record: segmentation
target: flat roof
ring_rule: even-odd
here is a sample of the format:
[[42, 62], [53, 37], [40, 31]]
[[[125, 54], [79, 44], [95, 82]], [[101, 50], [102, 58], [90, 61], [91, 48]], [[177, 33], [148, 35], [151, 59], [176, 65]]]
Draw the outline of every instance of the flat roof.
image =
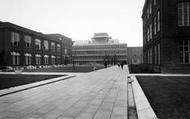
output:
[[56, 38], [53, 38], [47, 35], [40, 32], [39, 32], [26, 28], [23, 27], [9, 22], [1, 22], [0, 20], [0, 28], [12, 28], [16, 30], [24, 32], [29, 34], [34, 35], [38, 37], [40, 37], [50, 40], [58, 42], [60, 42], [60, 40]]
[[93, 35], [92, 39], [99, 38], [112, 38], [107, 34], [109, 33], [94, 33], [94, 37]]

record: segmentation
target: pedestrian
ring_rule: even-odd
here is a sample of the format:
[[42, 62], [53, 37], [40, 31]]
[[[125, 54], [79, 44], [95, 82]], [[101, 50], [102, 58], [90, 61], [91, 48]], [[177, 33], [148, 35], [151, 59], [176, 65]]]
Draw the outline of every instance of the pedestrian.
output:
[[122, 61], [121, 66], [121, 68], [122, 70], [124, 65]]
[[95, 71], [97, 68], [95, 62], [93, 65], [93, 70]]
[[104, 63], [105, 68], [107, 68], [107, 62]]
[[120, 63], [118, 63], [118, 67], [120, 67]]
[[97, 69], [95, 65], [93, 68], [94, 71]]

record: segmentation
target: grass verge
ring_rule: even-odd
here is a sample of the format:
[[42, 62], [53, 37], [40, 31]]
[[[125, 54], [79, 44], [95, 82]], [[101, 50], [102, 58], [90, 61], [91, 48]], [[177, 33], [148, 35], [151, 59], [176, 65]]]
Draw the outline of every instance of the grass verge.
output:
[[40, 81], [47, 80], [53, 78], [60, 77], [60, 75], [31, 75], [15, 74], [10, 75], [8, 74], [0, 74], [0, 89], [4, 89], [8, 88], [22, 85], [31, 83]]
[[190, 77], [173, 77], [155, 76], [137, 76], [137, 79], [142, 88], [150, 103], [159, 119], [190, 119]]

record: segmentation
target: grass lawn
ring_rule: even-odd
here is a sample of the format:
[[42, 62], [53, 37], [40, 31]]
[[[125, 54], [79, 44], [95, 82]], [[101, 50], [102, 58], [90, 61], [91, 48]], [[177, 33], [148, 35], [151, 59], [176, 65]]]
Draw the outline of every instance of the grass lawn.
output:
[[0, 74], [0, 89], [4, 89], [17, 86], [27, 84], [34, 82], [45, 80], [52, 78], [59, 77], [61, 76], [59, 75], [31, 75], [15, 74], [10, 75], [8, 74]]
[[138, 81], [140, 84], [143, 90], [155, 112], [159, 119], [190, 119], [190, 77], [173, 77], [153, 76], [137, 76]]

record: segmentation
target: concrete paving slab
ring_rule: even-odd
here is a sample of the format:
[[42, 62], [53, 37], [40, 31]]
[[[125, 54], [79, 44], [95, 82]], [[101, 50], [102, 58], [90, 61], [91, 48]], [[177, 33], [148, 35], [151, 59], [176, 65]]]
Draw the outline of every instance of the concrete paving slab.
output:
[[0, 97], [0, 115], [1, 113], [0, 119], [11, 118], [15, 117], [21, 119], [93, 119], [91, 118], [98, 119], [116, 119], [118, 118], [123, 119], [127, 119], [127, 77], [126, 73], [127, 69], [125, 66], [123, 70], [116, 66], [108, 68], [88, 73], [85, 73], [69, 79], [56, 82], [38, 87], [33, 88], [19, 92]]
[[43, 86], [42, 85], [51, 83], [62, 80], [70, 78], [75, 76], [73, 75], [69, 75], [61, 76], [60, 74], [60, 77], [54, 78], [47, 80], [36, 82], [24, 85], [14, 87], [6, 89], [0, 90], [0, 96], [2, 96], [13, 93], [18, 92], [32, 88], [39, 86]]

